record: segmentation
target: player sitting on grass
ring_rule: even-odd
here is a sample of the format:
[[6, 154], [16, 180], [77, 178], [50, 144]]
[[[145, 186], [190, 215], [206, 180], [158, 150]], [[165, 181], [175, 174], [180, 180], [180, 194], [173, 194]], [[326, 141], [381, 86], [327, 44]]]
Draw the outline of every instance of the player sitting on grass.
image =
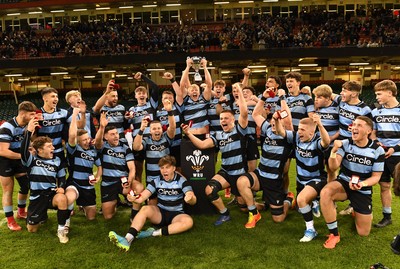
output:
[[[171, 235], [181, 233], [190, 229], [193, 225], [193, 219], [183, 211], [183, 206], [184, 202], [194, 206], [197, 200], [191, 187], [187, 181], [182, 175], [175, 172], [176, 168], [176, 162], [174, 157], [168, 155], [160, 159], [159, 164], [161, 175], [153, 181], [149, 183], [147, 187], [144, 191], [137, 195], [131, 192], [128, 196], [129, 201], [140, 204], [147, 200], [153, 193], [157, 194], [158, 205], [146, 205], [142, 207], [133, 220], [127, 234], [123, 237], [117, 234], [113, 231], [109, 231], [109, 238], [117, 247], [123, 250], [128, 251], [135, 238], [143, 238], [153, 236]], [[158, 229], [150, 228], [145, 231], [139, 233], [148, 218], [152, 223], [161, 228]]]

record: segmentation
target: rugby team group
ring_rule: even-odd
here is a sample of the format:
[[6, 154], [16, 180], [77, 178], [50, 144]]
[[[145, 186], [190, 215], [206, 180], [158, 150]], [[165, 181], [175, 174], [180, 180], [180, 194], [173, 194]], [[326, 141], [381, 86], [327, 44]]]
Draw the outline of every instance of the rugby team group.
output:
[[[115, 214], [117, 205], [124, 199], [132, 206], [130, 219], [132, 223], [124, 237], [110, 230], [109, 238], [118, 248], [128, 251], [135, 238], [176, 234], [189, 230], [193, 225], [193, 218], [184, 212], [184, 203], [194, 205], [197, 199], [190, 183], [181, 173], [181, 141], [186, 139], [199, 149], [213, 148], [221, 154], [221, 168], [207, 183], [204, 193], [220, 214], [213, 225], [219, 226], [231, 220], [230, 213], [220, 195], [222, 190], [231, 191], [239, 208], [249, 213], [245, 228], [255, 228], [261, 217], [261, 208], [269, 207], [273, 222], [283, 222], [289, 209], [295, 207], [304, 218], [305, 231], [299, 242], [310, 242], [318, 235], [312, 218], [323, 215], [330, 233], [323, 247], [333, 249], [340, 241], [335, 202], [349, 200], [349, 206], [342, 212], [353, 214], [357, 233], [361, 236], [368, 236], [372, 227], [372, 187], [379, 183], [383, 218], [373, 225], [379, 229], [392, 224], [391, 210], [391, 179], [399, 176], [400, 144], [400, 111], [396, 84], [390, 80], [382, 80], [374, 86], [377, 104], [372, 108], [360, 100], [361, 86], [357, 81], [345, 81], [339, 95], [334, 94], [330, 86], [324, 83], [313, 89], [300, 87], [302, 74], [292, 71], [285, 75], [286, 91], [282, 89], [281, 79], [277, 76], [267, 76], [265, 90], [259, 96], [248, 82], [252, 72], [247, 68], [243, 69], [244, 79], [232, 85], [232, 93], [225, 94], [225, 82], [221, 80], [212, 81], [211, 74], [204, 68], [204, 84], [191, 84], [188, 71], [193, 67], [193, 60], [188, 58], [179, 84], [170, 72], [163, 73], [163, 78], [170, 81], [173, 90], [164, 90], [159, 101], [159, 87], [141, 72], [135, 74], [134, 79], [145, 82], [149, 87], [139, 86], [135, 89], [136, 104], [128, 109], [118, 103], [118, 84], [110, 80], [103, 94], [92, 108], [88, 109], [79, 91], [66, 92], [66, 100], [70, 106], [67, 110], [58, 107], [58, 93], [56, 89], [48, 87], [41, 90], [43, 105], [39, 110], [31, 101], [20, 102], [17, 115], [0, 126], [0, 177], [3, 190], [2, 203], [9, 230], [16, 231], [23, 229], [14, 219], [13, 204], [14, 176], [19, 183], [17, 219], [26, 219], [28, 232], [35, 232], [48, 218], [47, 209], [57, 209], [57, 235], [61, 243], [67, 243], [72, 213], [75, 204], [83, 209], [88, 220], [97, 218], [95, 184], [101, 184], [101, 213], [105, 219], [111, 219]], [[296, 168], [296, 195], [289, 191], [289, 166], [293, 158]], [[255, 202], [255, 193], [262, 190], [263, 205]], [[156, 228], [142, 230], [148, 219]], [[201, 59], [200, 66], [207, 67], [207, 60]], [[145, 184], [140, 180], [145, 169]], [[394, 183], [395, 193], [399, 191], [399, 185]], [[94, 117], [98, 119], [99, 126], [94, 125]], [[29, 193], [29, 207], [25, 209]]]

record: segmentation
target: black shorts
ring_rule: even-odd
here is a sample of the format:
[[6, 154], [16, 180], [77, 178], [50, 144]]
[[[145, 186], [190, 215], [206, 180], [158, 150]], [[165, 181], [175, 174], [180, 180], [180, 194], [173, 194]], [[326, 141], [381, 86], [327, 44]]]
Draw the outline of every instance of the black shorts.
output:
[[350, 203], [353, 208], [355, 212], [368, 215], [372, 213], [372, 195], [364, 194], [358, 191], [351, 190], [349, 186], [349, 182], [346, 181], [338, 178], [337, 180], [343, 187], [347, 195], [348, 200], [350, 200]]
[[255, 135], [249, 135], [245, 138], [247, 139], [246, 148], [246, 157], [247, 161], [257, 160], [260, 158], [260, 154], [258, 149], [257, 140]]
[[135, 162], [136, 161], [142, 161], [142, 163], [145, 159], [145, 151], [144, 149], [139, 151], [132, 150], [133, 152]]
[[101, 186], [101, 201], [102, 203], [116, 200], [117, 202], [119, 198], [119, 194], [122, 194], [122, 185], [118, 182], [108, 186]]
[[260, 175], [258, 170], [257, 168], [254, 172], [257, 176], [260, 184], [260, 188], [263, 192], [263, 200], [268, 204], [276, 206], [283, 206], [284, 201], [286, 197], [286, 194], [284, 188], [283, 180], [284, 179], [280, 178], [274, 180], [268, 179]]
[[87, 189], [83, 188], [77, 184], [75, 183], [71, 185], [66, 188], [74, 188], [77, 192], [78, 197], [76, 201], [76, 204], [79, 206], [84, 206], [82, 207], [89, 206], [95, 206], [96, 204], [96, 196], [95, 189]]
[[313, 188], [317, 193], [318, 197], [322, 189], [327, 183], [326, 179], [324, 179], [320, 181], [312, 181], [308, 183], [305, 185], [296, 181], [296, 187], [297, 195], [303, 190], [305, 186], [309, 186]]
[[384, 166], [384, 170], [381, 176], [380, 181], [381, 182], [391, 182], [391, 178], [393, 177], [396, 165], [400, 162], [400, 156], [392, 156], [386, 159], [385, 158]]
[[237, 180], [240, 176], [241, 175], [235, 176], [230, 175], [224, 170], [220, 170], [216, 173], [221, 176], [230, 184], [231, 192], [232, 193], [236, 196], [240, 196], [240, 194], [237, 187]]
[[54, 196], [56, 195], [56, 191], [43, 191], [43, 193], [37, 198], [33, 200], [30, 200], [28, 208], [27, 217], [27, 224], [32, 225], [40, 224], [48, 219], [47, 210], [50, 209], [56, 209], [52, 204]]
[[164, 227], [169, 225], [171, 224], [173, 219], [177, 216], [181, 214], [185, 214], [184, 212], [180, 212], [170, 211], [163, 209], [159, 207], [160, 212], [162, 216], [161, 222], [159, 224], [155, 224], [160, 227]]
[[176, 161], [176, 167], [181, 167], [181, 149], [180, 145], [175, 146], [171, 147], [170, 148], [170, 155], [174, 157], [175, 157]]
[[24, 173], [27, 171], [25, 166], [23, 166], [20, 159], [10, 159], [2, 157], [0, 157], [0, 176], [7, 177], [11, 177], [17, 174]]

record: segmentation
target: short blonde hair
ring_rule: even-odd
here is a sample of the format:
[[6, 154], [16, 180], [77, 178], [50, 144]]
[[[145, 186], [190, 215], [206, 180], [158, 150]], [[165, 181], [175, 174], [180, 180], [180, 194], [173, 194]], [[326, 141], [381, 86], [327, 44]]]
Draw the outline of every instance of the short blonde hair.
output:
[[312, 91], [313, 94], [317, 96], [321, 96], [327, 98], [331, 98], [333, 92], [331, 87], [329, 85], [325, 84], [322, 84], [318, 86]]
[[67, 92], [65, 98], [68, 104], [69, 104], [69, 99], [73, 96], [80, 96], [81, 98], [81, 93], [79, 91], [75, 90], [70, 90], [72, 91]]

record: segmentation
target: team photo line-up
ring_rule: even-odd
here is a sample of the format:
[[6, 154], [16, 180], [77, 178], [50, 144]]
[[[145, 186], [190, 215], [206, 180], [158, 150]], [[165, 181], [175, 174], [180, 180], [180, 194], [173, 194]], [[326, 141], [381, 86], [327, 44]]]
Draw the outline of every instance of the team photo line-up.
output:
[[[8, 227], [11, 231], [19, 231], [23, 228], [15, 221], [13, 209], [14, 176], [19, 183], [17, 219], [25, 219], [28, 232], [35, 232], [48, 218], [47, 209], [57, 209], [57, 235], [61, 243], [67, 243], [74, 204], [82, 208], [88, 221], [95, 219], [97, 214], [95, 185], [100, 183], [101, 199], [101, 213], [105, 219], [112, 219], [122, 198], [131, 206], [130, 225], [124, 237], [110, 230], [109, 238], [118, 248], [128, 251], [134, 239], [180, 233], [193, 228], [193, 218], [184, 211], [184, 204], [195, 205], [198, 199], [189, 180], [181, 172], [181, 144], [184, 140], [200, 150], [212, 149], [221, 153], [221, 168], [206, 184], [204, 194], [219, 214], [215, 226], [231, 221], [230, 213], [220, 195], [223, 189], [228, 198], [231, 192], [235, 202], [242, 211], [248, 212], [247, 229], [255, 228], [262, 217], [261, 210], [269, 207], [273, 222], [284, 222], [289, 209], [294, 208], [304, 217], [305, 233], [298, 240], [303, 243], [312, 241], [317, 235], [312, 218], [323, 216], [329, 231], [324, 247], [332, 250], [340, 241], [335, 202], [349, 200], [348, 207], [338, 214], [353, 214], [357, 233], [361, 236], [368, 236], [372, 227], [383, 228], [392, 223], [392, 203], [391, 178], [395, 178], [393, 186], [395, 194], [399, 194], [400, 126], [400, 111], [396, 84], [390, 80], [383, 80], [374, 86], [376, 101], [375, 107], [370, 107], [360, 99], [361, 85], [354, 80], [343, 83], [340, 94], [334, 94], [330, 86], [324, 83], [313, 89], [307, 87], [301, 88], [301, 73], [291, 71], [285, 75], [286, 93], [278, 76], [267, 77], [264, 91], [258, 95], [249, 83], [250, 69], [243, 68], [243, 80], [232, 85], [232, 93], [226, 95], [224, 80], [213, 81], [208, 70], [204, 68], [204, 83], [198, 69], [207, 66], [207, 60], [199, 57], [188, 58], [179, 83], [170, 72], [163, 73], [163, 78], [170, 81], [173, 90], [164, 90], [159, 101], [159, 87], [141, 72], [134, 74], [134, 79], [145, 82], [149, 87], [139, 86], [134, 90], [137, 104], [127, 109], [118, 102], [118, 84], [110, 80], [103, 94], [91, 109], [87, 107], [79, 91], [72, 90], [65, 94], [69, 109], [58, 108], [58, 91], [48, 86], [41, 90], [43, 106], [38, 108], [30, 101], [20, 102], [17, 115], [0, 126], [0, 176], [3, 192], [2, 203]], [[372, 225], [372, 187], [379, 183], [383, 218]], [[289, 191], [289, 167], [292, 159], [296, 169], [296, 195]], [[395, 253], [400, 253], [400, 238], [396, 237], [391, 246]], [[255, 202], [255, 193], [262, 191], [262, 203]], [[141, 230], [148, 220], [157, 228]], [[189, 77], [189, 70], [195, 69], [194, 84]], [[29, 207], [25, 209], [29, 193]], [[143, 169], [146, 180], [142, 183]], [[97, 118], [98, 126], [93, 123]]]

